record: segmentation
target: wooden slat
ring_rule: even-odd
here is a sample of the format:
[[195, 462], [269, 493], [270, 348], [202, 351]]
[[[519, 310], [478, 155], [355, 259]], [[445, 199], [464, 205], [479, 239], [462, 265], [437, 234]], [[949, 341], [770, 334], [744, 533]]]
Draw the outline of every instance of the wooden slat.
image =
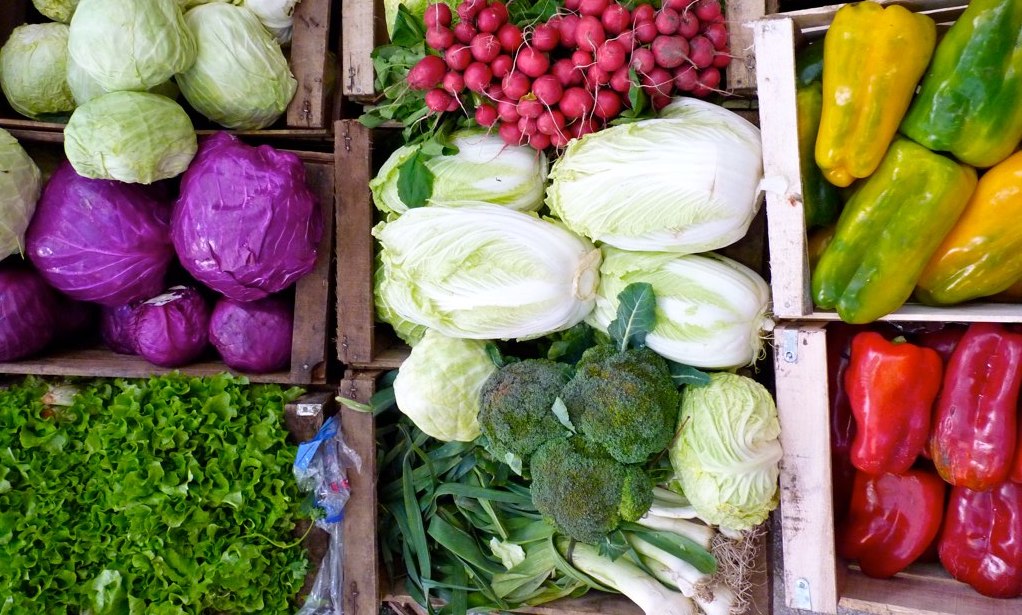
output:
[[[350, 472], [351, 494], [346, 506], [344, 519], [343, 612], [354, 614], [374, 614], [378, 612], [382, 594], [377, 526], [377, 494], [375, 420], [373, 414], [358, 412], [342, 406], [341, 412], [343, 433], [347, 444], [361, 457], [361, 472]], [[367, 404], [374, 393], [379, 372], [348, 372], [340, 383], [339, 395]]]
[[327, 99], [327, 59], [332, 0], [303, 0], [296, 6], [294, 14], [293, 37], [291, 48], [291, 70], [298, 83], [298, 89], [287, 110], [286, 118], [288, 127], [329, 128], [333, 106]]
[[379, 36], [381, 29], [385, 32], [384, 15], [381, 0], [341, 0], [342, 24], [342, 95], [366, 103], [374, 97], [374, 71], [370, 55], [378, 41], [383, 41], [385, 37]]
[[[961, 0], [871, 0], [879, 4], [884, 5], [897, 4], [918, 12], [930, 14], [939, 22], [957, 17], [968, 3]], [[810, 32], [825, 30], [829, 25], [834, 15], [845, 3], [839, 3], [821, 7], [783, 13], [784, 17], [791, 18], [799, 29]]]
[[778, 11], [778, 0], [737, 0], [724, 3], [729, 33], [732, 59], [727, 69], [727, 91], [741, 95], [754, 94], [756, 89], [756, 77], [755, 73], [756, 59], [754, 48], [752, 25], [753, 21]]
[[891, 579], [873, 579], [853, 570], [848, 574], [840, 602], [841, 607], [878, 615], [1016, 615], [1022, 611], [1022, 599], [1008, 600], [988, 598], [974, 591], [966, 585], [952, 579], [942, 571], [935, 571], [925, 575], [900, 574]]
[[775, 329], [776, 400], [781, 426], [782, 459], [781, 464], [781, 517], [784, 569], [782, 574], [787, 606], [832, 614], [837, 612], [837, 583], [835, 565], [834, 528], [830, 460], [826, 338], [822, 324], [782, 324]]

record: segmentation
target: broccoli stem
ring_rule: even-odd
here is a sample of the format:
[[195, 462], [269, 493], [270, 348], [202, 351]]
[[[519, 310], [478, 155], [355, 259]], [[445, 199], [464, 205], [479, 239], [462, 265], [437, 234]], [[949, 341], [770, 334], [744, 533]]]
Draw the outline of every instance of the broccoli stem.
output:
[[716, 533], [714, 529], [705, 525], [684, 519], [656, 515], [649, 512], [635, 522], [639, 525], [652, 529], [672, 532], [689, 538], [706, 549], [710, 550], [713, 538]]

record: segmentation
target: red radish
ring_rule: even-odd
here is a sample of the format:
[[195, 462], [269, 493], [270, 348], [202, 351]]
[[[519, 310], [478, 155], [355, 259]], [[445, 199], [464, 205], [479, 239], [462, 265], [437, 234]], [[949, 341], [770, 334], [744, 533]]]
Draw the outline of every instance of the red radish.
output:
[[448, 67], [453, 70], [462, 71], [472, 62], [472, 56], [470, 47], [462, 44], [455, 44], [447, 49], [444, 54], [445, 61]]
[[471, 91], [480, 93], [486, 90], [492, 79], [492, 72], [487, 64], [480, 62], [474, 62], [466, 68], [464, 75], [465, 86]]
[[542, 102], [533, 97], [524, 97], [517, 103], [517, 111], [520, 117], [534, 119], [539, 117], [545, 110]]
[[661, 35], [654, 40], [651, 46], [651, 50], [657, 65], [667, 69], [675, 68], [682, 65], [688, 59], [689, 47], [688, 42], [682, 37], [677, 35], [669, 36]]
[[449, 27], [452, 21], [452, 11], [448, 5], [441, 3], [427, 5], [424, 15], [424, 24], [428, 29], [436, 26]]
[[578, 10], [584, 16], [599, 16], [609, 7], [609, 0], [581, 0]]
[[708, 90], [707, 94], [711, 91], [717, 90], [721, 81], [721, 75], [718, 69], [711, 67], [699, 72], [698, 79], [698, 85], [695, 91], [698, 95], [702, 88]]
[[578, 50], [571, 54], [571, 62], [577, 67], [581, 69], [586, 68], [594, 63], [593, 55], [586, 51]]
[[580, 138], [591, 133], [596, 132], [597, 126], [589, 119], [584, 119], [576, 122], [569, 126], [569, 134], [575, 138]]
[[491, 6], [480, 11], [476, 17], [476, 27], [481, 32], [493, 33], [498, 31], [503, 24], [497, 11]]
[[457, 94], [463, 91], [465, 87], [465, 80], [462, 74], [457, 72], [451, 71], [445, 75], [442, 85], [443, 89], [452, 94]]
[[453, 112], [458, 111], [462, 109], [461, 104], [457, 96], [453, 96], [451, 101], [448, 105], [446, 112]]
[[520, 49], [515, 61], [517, 68], [526, 75], [533, 78], [538, 77], [546, 73], [549, 68], [549, 59], [546, 54], [533, 47], [526, 46]]
[[551, 74], [555, 76], [563, 87], [567, 87], [575, 85], [580, 85], [583, 81], [581, 72], [577, 70], [571, 59], [565, 58], [555, 61], [551, 68]]
[[518, 128], [526, 137], [533, 134], [538, 131], [536, 118], [522, 116], [518, 122]]
[[694, 5], [694, 11], [697, 17], [702, 21], [706, 22], [714, 20], [722, 15], [720, 3], [716, 0], [697, 0]]
[[725, 25], [721, 23], [710, 23], [701, 34], [709, 39], [713, 45], [715, 50], [719, 51], [725, 49], [728, 44], [728, 33]]
[[581, 0], [564, 0], [564, 8], [570, 11], [578, 11]]
[[674, 34], [678, 29], [680, 22], [680, 14], [672, 9], [665, 7], [658, 12], [654, 21], [657, 29], [660, 34]]
[[719, 69], [723, 68], [727, 68], [730, 64], [732, 57], [727, 51], [715, 53], [713, 57], [712, 66]]
[[447, 71], [447, 68], [444, 62], [439, 56], [427, 55], [414, 65], [409, 71], [407, 76], [407, 80], [411, 88], [419, 90], [427, 90], [434, 87], [442, 81]]
[[456, 39], [459, 42], [467, 45], [470, 44], [473, 39], [477, 34], [477, 30], [470, 23], [462, 21], [457, 24], [452, 28]]
[[653, 52], [647, 48], [642, 47], [634, 50], [631, 57], [630, 66], [635, 69], [638, 74], [641, 75], [648, 73], [655, 67], [655, 58]]
[[569, 14], [563, 16], [558, 23], [558, 28], [560, 32], [560, 43], [562, 47], [569, 49], [574, 49], [575, 45], [577, 29], [580, 23], [580, 17], [574, 14]]
[[626, 7], [613, 2], [601, 15], [601, 22], [608, 33], [615, 35], [619, 34], [628, 29], [631, 24], [631, 15]]
[[675, 87], [680, 91], [688, 92], [692, 90], [696, 87], [698, 78], [698, 72], [696, 68], [690, 65], [685, 65], [674, 71], [674, 79]]
[[517, 101], [531, 90], [531, 80], [523, 73], [517, 70], [513, 70], [508, 75], [503, 78], [501, 84], [506, 96], [513, 101]]
[[699, 20], [693, 12], [688, 11], [680, 14], [680, 21], [676, 33], [688, 39], [690, 39], [698, 34], [701, 27]]
[[501, 24], [507, 23], [509, 20], [509, 13], [507, 8], [505, 4], [498, 1], [490, 2], [489, 7], [495, 11]]
[[501, 26], [497, 33], [497, 37], [504, 52], [513, 53], [522, 45], [524, 40], [521, 29], [516, 25], [508, 23]]
[[537, 150], [544, 150], [550, 146], [551, 140], [549, 136], [538, 131], [528, 136], [528, 142], [531, 147]]
[[599, 19], [593, 16], [582, 17], [576, 30], [576, 43], [579, 48], [584, 51], [593, 52], [606, 41], [606, 36], [602, 24]]
[[660, 67], [656, 67], [644, 75], [640, 75], [640, 81], [645, 89], [652, 95], [659, 94], [663, 96], [670, 96], [673, 88], [673, 76], [665, 69]]
[[522, 144], [523, 136], [517, 125], [517, 121], [514, 122], [503, 122], [498, 130], [498, 134], [507, 145], [516, 146]]
[[492, 126], [498, 119], [498, 114], [496, 108], [489, 104], [483, 104], [477, 106], [475, 113], [475, 118], [476, 122], [483, 126]]
[[452, 102], [456, 102], [454, 98], [449, 93], [442, 89], [435, 88], [428, 91], [425, 96], [425, 103], [428, 109], [436, 113], [441, 113], [447, 111]]
[[666, 0], [663, 5], [681, 13], [686, 10], [696, 0]]
[[659, 34], [657, 27], [653, 21], [644, 21], [636, 24], [633, 35], [635, 39], [641, 43], [647, 44], [652, 42]]
[[560, 42], [560, 32], [558, 28], [549, 24], [539, 24], [534, 29], [530, 41], [531, 45], [542, 52], [551, 51], [557, 47]]
[[500, 55], [491, 62], [490, 66], [494, 76], [501, 79], [511, 71], [513, 66], [513, 59], [508, 55]]
[[563, 113], [557, 110], [546, 111], [537, 118], [537, 128], [539, 132], [551, 136], [563, 132], [565, 120]]
[[659, 111], [668, 105], [671, 101], [671, 97], [663, 94], [655, 93], [651, 98], [651, 103], [655, 111]]
[[626, 50], [621, 44], [613, 40], [610, 40], [601, 45], [595, 55], [597, 66], [603, 70], [612, 73], [624, 65], [626, 61]]
[[557, 77], [551, 74], [539, 76], [533, 83], [532, 90], [538, 101], [547, 106], [555, 105], [561, 98], [563, 94], [563, 87]]
[[628, 66], [624, 66], [615, 71], [611, 78], [609, 85], [615, 91], [621, 93], [626, 93], [630, 90], [631, 82]]
[[621, 112], [622, 104], [621, 98], [615, 92], [604, 89], [597, 92], [595, 97], [594, 116], [607, 120], [615, 117]]
[[492, 83], [485, 89], [485, 96], [495, 102], [506, 98], [504, 94], [503, 90], [499, 83]]
[[603, 69], [597, 64], [594, 64], [588, 68], [586, 74], [586, 81], [589, 88], [593, 89], [597, 86], [605, 85], [609, 83], [611, 77], [611, 73]]
[[629, 28], [612, 39], [611, 40], [618, 42], [628, 53], [633, 49], [635, 44], [634, 31]]
[[497, 103], [497, 111], [501, 120], [505, 122], [512, 122], [516, 123], [520, 117], [517, 110], [517, 104], [514, 102], [506, 100], [502, 100]]
[[457, 12], [462, 23], [468, 23], [473, 21], [476, 16], [486, 5], [486, 0], [466, 0], [457, 7]]
[[566, 118], [573, 119], [581, 118], [591, 113], [593, 105], [593, 98], [589, 91], [580, 87], [573, 87], [566, 90], [563, 95], [559, 104], [559, 108]]
[[425, 36], [425, 41], [428, 46], [434, 49], [441, 51], [445, 50], [453, 45], [455, 41], [455, 35], [451, 29], [444, 27], [431, 27], [427, 29]]
[[696, 68], [703, 69], [712, 65], [714, 54], [714, 49], [710, 40], [703, 36], [696, 36], [689, 40], [689, 58]]
[[569, 132], [565, 130], [553, 135], [550, 135], [551, 145], [558, 149], [562, 149], [566, 147], [571, 137]]
[[654, 7], [650, 4], [639, 4], [634, 10], [632, 14], [632, 19], [634, 24], [649, 21], [654, 21], [656, 13]]
[[480, 33], [473, 38], [471, 44], [472, 55], [475, 60], [486, 63], [493, 61], [500, 53], [501, 49], [500, 44], [494, 35], [490, 33]]

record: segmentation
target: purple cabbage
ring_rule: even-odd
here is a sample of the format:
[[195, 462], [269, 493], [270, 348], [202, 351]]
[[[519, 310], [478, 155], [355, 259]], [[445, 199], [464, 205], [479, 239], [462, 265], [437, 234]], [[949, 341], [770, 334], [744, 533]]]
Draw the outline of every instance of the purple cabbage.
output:
[[265, 373], [283, 369], [290, 365], [293, 328], [293, 309], [289, 301], [278, 297], [271, 297], [251, 302], [241, 302], [225, 297], [218, 300], [210, 320], [209, 333], [210, 340], [227, 366], [237, 370], [253, 373]]
[[296, 155], [266, 146], [248, 146], [229, 133], [219, 132], [201, 142], [196, 156], [183, 176], [171, 223], [173, 243], [183, 267], [198, 281], [236, 301], [254, 301], [285, 289], [313, 269], [317, 256], [317, 247], [324, 231], [321, 216], [315, 197], [306, 184], [304, 166]]
[[138, 355], [138, 350], [135, 329], [135, 322], [139, 304], [134, 303], [115, 307], [104, 307], [101, 312], [100, 325], [100, 331], [104, 344], [116, 353], [130, 355]]
[[59, 315], [59, 297], [36, 272], [26, 268], [0, 264], [0, 361], [11, 361], [26, 357], [41, 350], [51, 342], [56, 334]]
[[158, 296], [139, 304], [135, 320], [135, 336], [138, 354], [153, 364], [165, 367], [176, 367], [192, 362], [202, 354], [208, 343], [209, 309], [203, 297], [192, 287], [175, 286]]
[[114, 307], [153, 296], [164, 288], [164, 277], [173, 258], [173, 250], [169, 239], [168, 206], [151, 198], [143, 187], [109, 180], [96, 180], [79, 176], [68, 162], [64, 162], [55, 172], [44, 189], [26, 236], [27, 253], [43, 277], [50, 285], [75, 299]]

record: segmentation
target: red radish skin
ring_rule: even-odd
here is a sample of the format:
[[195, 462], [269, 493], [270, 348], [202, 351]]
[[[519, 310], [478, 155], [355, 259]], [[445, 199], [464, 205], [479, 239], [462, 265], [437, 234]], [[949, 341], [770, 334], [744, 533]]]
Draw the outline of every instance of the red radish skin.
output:
[[596, 51], [606, 40], [606, 36], [602, 24], [598, 18], [590, 15], [582, 17], [576, 31], [576, 43], [579, 49], [592, 53]]
[[639, 48], [633, 51], [629, 65], [635, 69], [638, 74], [641, 75], [648, 73], [656, 66], [655, 58], [653, 52], [647, 48]]
[[664, 68], [672, 69], [682, 65], [688, 59], [689, 45], [685, 39], [677, 35], [668, 36], [662, 35], [656, 38], [651, 45], [651, 50], [653, 54], [656, 64]]
[[626, 50], [620, 43], [611, 40], [604, 43], [596, 52], [596, 63], [599, 68], [610, 73], [612, 73], [622, 67], [626, 61]]
[[629, 67], [625, 66], [615, 71], [611, 78], [609, 85], [615, 91], [621, 93], [626, 93], [630, 90], [631, 82], [629, 72]]
[[696, 87], [698, 78], [698, 71], [693, 65], [685, 65], [674, 71], [674, 82], [677, 90], [685, 92], [690, 92]]
[[478, 30], [485, 33], [494, 33], [498, 31], [503, 24], [497, 11], [490, 6], [480, 11], [476, 17], [475, 23]]
[[657, 27], [653, 21], [644, 21], [636, 24], [633, 33], [634, 38], [640, 43], [645, 44], [651, 43], [659, 34]]
[[485, 103], [477, 106], [475, 113], [475, 118], [476, 122], [483, 126], [489, 127], [496, 123], [498, 119], [498, 114], [496, 108], [493, 106]]
[[570, 135], [574, 138], [580, 138], [591, 133], [596, 132], [597, 127], [591, 120], [587, 119], [583, 120], [579, 120], [568, 127]]
[[446, 50], [444, 54], [445, 61], [447, 65], [451, 70], [462, 71], [472, 62], [471, 48], [463, 44], [455, 44]]
[[486, 88], [485, 93], [486, 97], [495, 102], [497, 101], [506, 99], [502, 88], [499, 83], [492, 83]]
[[425, 36], [425, 41], [428, 46], [439, 51], [443, 51], [452, 46], [455, 42], [455, 36], [453, 31], [445, 27], [432, 27], [427, 29]]
[[550, 74], [537, 77], [533, 83], [532, 91], [538, 101], [544, 105], [549, 106], [557, 104], [563, 96], [563, 87], [555, 75]]
[[531, 89], [532, 81], [523, 73], [517, 70], [512, 70], [512, 72], [502, 79], [501, 85], [507, 97], [512, 100], [516, 101], [527, 94]]
[[453, 16], [450, 7], [442, 3], [437, 3], [428, 5], [424, 14], [424, 25], [428, 28], [439, 26], [448, 27], [451, 25]]
[[486, 0], [466, 0], [458, 6], [457, 11], [461, 22], [465, 23], [473, 21], [478, 13], [486, 6]]
[[654, 21], [657, 29], [660, 34], [674, 34], [678, 29], [680, 22], [680, 16], [678, 12], [665, 7], [658, 12]]
[[566, 10], [573, 11], [578, 11], [581, 0], [564, 0], [564, 6]]
[[583, 16], [600, 16], [609, 6], [609, 0], [581, 0], [578, 9]]
[[474, 62], [465, 69], [464, 76], [465, 86], [471, 91], [480, 93], [484, 92], [489, 85], [492, 79], [492, 72], [487, 64], [480, 62]]
[[561, 149], [565, 148], [570, 140], [570, 133], [566, 130], [559, 133], [550, 136], [551, 144], [554, 148]]
[[607, 85], [609, 82], [611, 77], [611, 73], [602, 69], [598, 64], [594, 64], [588, 68], [586, 74], [586, 83], [590, 89], [594, 89], [598, 86]]
[[673, 76], [665, 69], [660, 67], [656, 67], [644, 75], [640, 75], [640, 81], [643, 87], [652, 95], [670, 96], [673, 86]]
[[428, 109], [435, 113], [441, 113], [447, 111], [452, 102], [456, 102], [452, 95], [442, 89], [435, 88], [428, 91], [425, 96], [425, 103]]
[[707, 22], [712, 21], [722, 16], [721, 7], [717, 0], [697, 0], [694, 4], [694, 11], [696, 16], [702, 21]]
[[650, 22], [654, 21], [656, 14], [654, 7], [650, 4], [639, 4], [634, 10], [632, 14], [632, 19], [634, 24], [648, 21]]
[[698, 34], [701, 27], [700, 21], [692, 11], [687, 11], [680, 14], [679, 24], [676, 33], [687, 39], [691, 39]]
[[571, 62], [577, 67], [581, 69], [587, 68], [594, 63], [593, 55], [587, 51], [577, 50], [571, 54]]
[[507, 145], [514, 146], [520, 145], [523, 140], [523, 134], [519, 129], [516, 121], [511, 123], [503, 122], [498, 129], [498, 134]]
[[594, 111], [594, 115], [602, 119], [607, 120], [614, 118], [621, 112], [622, 106], [621, 98], [615, 92], [604, 89], [597, 92], [595, 98]]
[[549, 136], [538, 131], [537, 131], [528, 136], [528, 143], [533, 149], [540, 150], [544, 150], [550, 147], [551, 141]]
[[699, 72], [698, 77], [697, 85], [693, 90], [693, 94], [700, 97], [707, 96], [718, 89], [721, 81], [721, 75], [718, 69], [711, 67]]
[[611, 39], [618, 43], [629, 53], [635, 46], [634, 30], [628, 29]]
[[461, 104], [457, 96], [453, 96], [451, 101], [448, 105], [446, 112], [453, 112], [458, 111], [462, 109]]
[[563, 113], [557, 110], [544, 111], [545, 112], [537, 118], [537, 127], [538, 131], [549, 136], [564, 132], [564, 127], [565, 119]]
[[478, 33], [474, 26], [467, 22], [462, 21], [457, 24], [452, 28], [456, 39], [459, 42], [466, 45], [470, 44], [471, 42]]
[[571, 119], [577, 119], [588, 115], [592, 112], [593, 102], [593, 98], [589, 91], [580, 87], [574, 87], [566, 90], [563, 95], [559, 104], [559, 108], [566, 118]]
[[715, 53], [713, 57], [712, 66], [719, 69], [726, 68], [729, 66], [732, 59], [732, 57], [729, 52], [725, 51]]
[[557, 27], [549, 24], [538, 24], [533, 31], [530, 40], [531, 45], [540, 51], [547, 52], [554, 50], [560, 42], [560, 32]]
[[655, 111], [659, 111], [668, 105], [671, 101], [671, 97], [666, 95], [658, 94], [654, 94], [651, 98], [651, 103]]
[[538, 131], [537, 122], [535, 118], [527, 117], [522, 116], [519, 120], [517, 125], [520, 132], [526, 137], [531, 135]]
[[728, 45], [728, 34], [726, 26], [721, 23], [711, 23], [703, 30], [702, 35], [709, 39], [716, 51], [720, 51], [726, 49]]
[[570, 49], [574, 49], [576, 44], [576, 39], [577, 29], [581, 21], [580, 17], [574, 14], [569, 14], [562, 16], [557, 25], [560, 32], [560, 43], [563, 48]]
[[517, 110], [517, 103], [506, 100], [498, 101], [496, 109], [502, 122], [512, 122], [516, 123], [520, 117]]
[[509, 53], [514, 53], [521, 47], [524, 41], [522, 30], [517, 25], [511, 24], [503, 24], [497, 32], [497, 37], [503, 51]]
[[530, 97], [524, 97], [518, 102], [517, 111], [520, 117], [533, 119], [537, 118], [543, 113], [545, 109], [542, 103], [538, 99]]
[[705, 36], [696, 36], [689, 40], [689, 58], [696, 68], [701, 69], [709, 67], [713, 64], [714, 50], [712, 43]]
[[473, 38], [471, 44], [472, 55], [475, 60], [486, 63], [492, 62], [501, 52], [501, 47], [499, 42], [495, 36], [491, 33], [480, 33]]
[[495, 77], [501, 79], [508, 74], [509, 74], [513, 67], [513, 60], [511, 56], [507, 55], [500, 55], [490, 63], [491, 71]]
[[555, 61], [551, 68], [551, 74], [556, 77], [559, 83], [564, 87], [579, 85], [583, 82], [582, 73], [576, 68], [571, 59], [565, 58]]
[[546, 54], [533, 47], [526, 46], [519, 50], [518, 54], [515, 60], [516, 68], [526, 75], [535, 78], [547, 73], [549, 66], [549, 59]]
[[663, 4], [667, 7], [672, 9], [680, 13], [686, 11], [690, 5], [694, 3], [695, 0], [666, 0]]
[[452, 94], [457, 94], [461, 92], [465, 89], [465, 80], [462, 74], [457, 72], [452, 71], [447, 73], [444, 78], [442, 85], [443, 89]]
[[439, 56], [427, 55], [414, 65], [409, 71], [407, 76], [407, 80], [411, 88], [419, 90], [427, 90], [436, 86], [442, 81], [447, 71], [445, 63]]
[[499, 1], [495, 1], [490, 3], [488, 8], [492, 8], [496, 13], [501, 24], [507, 23], [509, 20], [509, 13], [507, 8], [505, 4]]
[[627, 8], [616, 3], [609, 5], [600, 17], [605, 30], [609, 34], [617, 35], [628, 29], [631, 24], [631, 15]]

